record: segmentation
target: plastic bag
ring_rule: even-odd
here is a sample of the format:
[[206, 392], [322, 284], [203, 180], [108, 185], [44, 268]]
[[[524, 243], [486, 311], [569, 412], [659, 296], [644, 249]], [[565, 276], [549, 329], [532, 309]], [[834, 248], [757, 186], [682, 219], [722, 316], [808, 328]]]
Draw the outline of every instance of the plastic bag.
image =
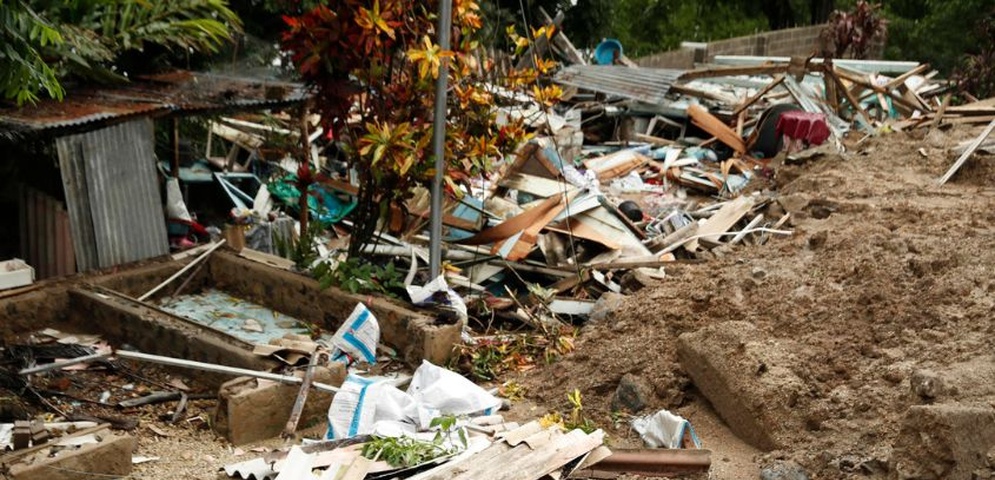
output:
[[335, 333], [331, 341], [333, 346], [337, 348], [338, 352], [332, 352], [331, 359], [348, 363], [355, 361], [363, 361], [370, 364], [376, 364], [376, 350], [380, 336], [380, 329], [377, 320], [364, 304], [358, 303], [351, 314]]
[[188, 221], [192, 221], [192, 217], [189, 212], [184, 202], [178, 179], [174, 177], [170, 177], [166, 179], [166, 208], [168, 218]]
[[636, 418], [632, 420], [632, 426], [641, 436], [646, 445], [652, 448], [683, 448], [687, 443], [685, 436], [696, 449], [701, 447], [700, 441], [690, 423], [685, 419], [664, 409], [659, 411], [654, 414]]
[[489, 415], [498, 411], [502, 401], [486, 391], [461, 375], [423, 360], [422, 365], [416, 370], [407, 391], [416, 402], [438, 411], [442, 414], [466, 415], [475, 414]]

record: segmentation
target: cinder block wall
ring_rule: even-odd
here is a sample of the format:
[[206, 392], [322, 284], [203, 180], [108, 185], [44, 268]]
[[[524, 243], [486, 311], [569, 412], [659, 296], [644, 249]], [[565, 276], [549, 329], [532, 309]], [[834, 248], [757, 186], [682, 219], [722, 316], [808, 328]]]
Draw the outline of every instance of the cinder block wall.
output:
[[[806, 56], [817, 51], [819, 47], [819, 36], [825, 25], [814, 25], [760, 33], [752, 35], [716, 41], [707, 43], [704, 54], [698, 53], [699, 58], [695, 58], [696, 50], [686, 48], [658, 53], [637, 59], [636, 63], [641, 66], [652, 68], [668, 68], [689, 69], [694, 68], [695, 62], [708, 62], [717, 55], [776, 56]], [[879, 59], [883, 56], [885, 41], [881, 40], [873, 44], [868, 58]]]

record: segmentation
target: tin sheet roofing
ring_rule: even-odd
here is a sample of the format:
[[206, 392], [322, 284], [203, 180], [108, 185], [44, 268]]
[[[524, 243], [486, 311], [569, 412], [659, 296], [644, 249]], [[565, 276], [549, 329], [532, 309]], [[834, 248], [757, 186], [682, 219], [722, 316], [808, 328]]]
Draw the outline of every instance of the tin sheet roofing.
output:
[[648, 68], [633, 68], [625, 66], [581, 65], [571, 65], [557, 73], [554, 79], [557, 83], [653, 104], [660, 104], [665, 102], [665, 96], [684, 70]]
[[252, 79], [183, 71], [141, 77], [127, 84], [105, 87], [86, 87], [70, 91], [64, 101], [43, 100], [32, 105], [0, 108], [0, 139], [13, 137], [2, 132], [67, 134], [92, 129], [134, 117], [174, 114], [198, 114], [237, 110], [286, 107], [303, 101], [308, 95], [302, 84], [278, 81]]

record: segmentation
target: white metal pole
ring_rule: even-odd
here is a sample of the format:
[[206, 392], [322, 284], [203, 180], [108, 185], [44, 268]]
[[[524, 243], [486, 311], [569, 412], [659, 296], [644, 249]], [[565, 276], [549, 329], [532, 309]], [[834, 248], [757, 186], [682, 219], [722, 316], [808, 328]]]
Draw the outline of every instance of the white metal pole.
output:
[[[446, 164], [445, 155], [446, 109], [449, 65], [447, 58], [443, 58], [440, 64], [438, 77], [436, 81], [434, 113], [433, 120], [433, 150], [435, 165], [435, 174], [432, 185], [431, 192], [430, 243], [430, 274], [433, 279], [441, 273], [441, 256], [443, 193], [442, 187]], [[452, 0], [440, 0], [438, 27], [438, 42], [440, 49], [445, 51], [450, 49], [450, 42], [452, 19]]]

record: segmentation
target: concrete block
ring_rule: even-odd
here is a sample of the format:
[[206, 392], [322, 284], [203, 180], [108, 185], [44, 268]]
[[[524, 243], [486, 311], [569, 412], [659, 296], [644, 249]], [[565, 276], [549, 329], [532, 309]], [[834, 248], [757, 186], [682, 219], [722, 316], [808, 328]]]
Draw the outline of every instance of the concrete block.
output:
[[787, 342], [776, 340], [761, 332], [752, 323], [733, 321], [709, 326], [692, 333], [682, 334], [678, 339], [678, 356], [682, 366], [688, 373], [695, 385], [709, 401], [735, 434], [757, 448], [768, 451], [789, 445], [789, 435], [805, 429], [797, 411], [808, 398], [806, 385], [791, 369], [793, 359]]
[[[216, 432], [235, 445], [241, 445], [279, 436], [286, 424], [300, 389], [298, 384], [284, 384], [247, 377], [241, 377], [223, 384], [219, 391], [219, 403], [212, 424]], [[333, 394], [312, 389], [309, 393], [298, 427], [303, 429], [325, 421]], [[332, 362], [326, 367], [317, 367], [313, 381], [338, 386], [343, 383], [346, 373], [344, 365], [338, 362]]]
[[106, 429], [95, 433], [100, 443], [84, 444], [78, 448], [70, 447], [56, 447], [46, 446], [31, 453], [10, 464], [9, 477], [16, 480], [74, 480], [86, 478], [108, 478], [127, 477], [132, 472], [132, 457], [137, 445], [137, 440], [129, 435], [115, 434]]
[[995, 447], [995, 410], [989, 406], [977, 407], [947, 404], [913, 406], [908, 409], [892, 450], [891, 464], [892, 478], [906, 480], [991, 478], [995, 470], [991, 453]]

